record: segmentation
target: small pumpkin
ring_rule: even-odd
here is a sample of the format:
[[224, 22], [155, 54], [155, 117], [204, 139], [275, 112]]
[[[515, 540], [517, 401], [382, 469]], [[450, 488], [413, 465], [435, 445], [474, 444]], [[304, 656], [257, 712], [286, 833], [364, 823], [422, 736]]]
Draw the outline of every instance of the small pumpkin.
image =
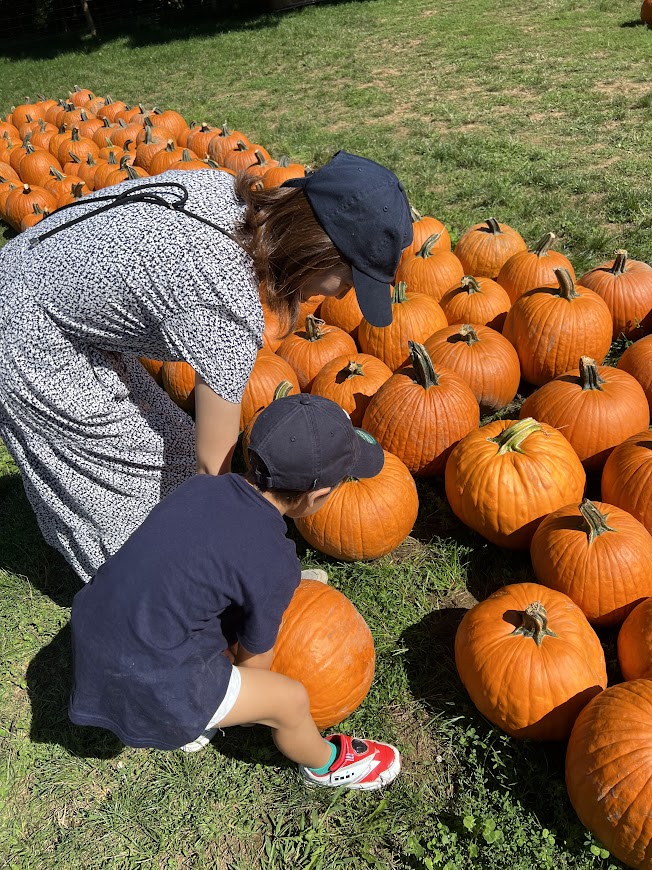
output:
[[632, 375], [642, 387], [647, 399], [651, 415], [652, 413], [652, 336], [647, 336], [637, 341], [625, 350], [618, 363], [617, 368]]
[[235, 148], [223, 155], [221, 163], [226, 167], [236, 172], [242, 171], [256, 165], [261, 166], [266, 162], [271, 162], [271, 158], [268, 152], [260, 145], [247, 144], [243, 141], [239, 140]]
[[403, 282], [408, 284], [412, 293], [420, 293], [431, 297], [438, 302], [447, 291], [458, 285], [464, 275], [462, 264], [456, 256], [448, 250], [436, 247], [441, 235], [435, 233], [426, 239], [416, 253], [402, 259], [396, 273], [396, 283]]
[[165, 148], [157, 152], [151, 159], [149, 173], [153, 176], [165, 172], [175, 163], [182, 159], [184, 154], [184, 150], [188, 150], [192, 159], [198, 156], [190, 150], [176, 145], [172, 138], [166, 144]]
[[501, 333], [511, 302], [507, 294], [497, 281], [485, 277], [463, 276], [459, 284], [447, 291], [439, 301], [449, 324], [457, 324], [468, 323], [485, 325]]
[[246, 428], [256, 412], [270, 404], [274, 397], [274, 392], [280, 381], [289, 381], [293, 387], [287, 395], [299, 393], [299, 384], [296, 374], [290, 364], [267, 348], [262, 348], [258, 353], [250, 376], [242, 396], [241, 405], [240, 432]]
[[57, 200], [50, 192], [39, 186], [25, 184], [21, 187], [17, 187], [7, 195], [4, 208], [7, 220], [14, 229], [20, 231], [22, 219], [34, 213], [34, 205], [38, 204], [42, 211], [47, 210], [50, 214], [57, 209]]
[[505, 263], [512, 255], [521, 251], [526, 251], [526, 245], [520, 234], [514, 229], [508, 225], [499, 223], [493, 216], [486, 220], [471, 227], [462, 235], [454, 249], [455, 254], [461, 262], [463, 267], [463, 274], [467, 274], [495, 279]]
[[521, 583], [504, 586], [466, 612], [458, 628], [455, 639], [455, 661], [460, 678], [473, 702], [483, 716], [514, 738], [559, 741], [567, 739], [578, 715], [589, 702], [606, 688], [607, 680], [605, 657], [599, 639], [580, 610], [565, 594], [534, 583]]
[[597, 267], [583, 275], [579, 283], [594, 291], [604, 299], [612, 316], [613, 324], [613, 339], [617, 338], [621, 335], [630, 340], [635, 340], [652, 331], [652, 268], [646, 263], [629, 258], [626, 250], [617, 250], [615, 259]]
[[330, 326], [313, 315], [307, 315], [305, 322], [305, 326], [296, 330], [282, 341], [277, 350], [278, 355], [287, 361], [297, 374], [300, 389], [304, 392], [310, 392], [314, 379], [324, 365], [332, 359], [343, 354], [355, 354], [357, 350], [355, 343], [349, 335], [336, 327]]
[[146, 130], [144, 138], [137, 146], [136, 150], [135, 165], [139, 166], [149, 173], [150, 171], [151, 162], [156, 154], [167, 147], [168, 140], [155, 136], [152, 132], [152, 128], [150, 125]]
[[451, 241], [449, 232], [443, 223], [433, 216], [428, 215], [422, 216], [415, 208], [410, 208], [412, 222], [413, 238], [411, 245], [404, 249], [401, 256], [401, 263], [418, 252], [426, 240], [436, 234], [438, 237], [434, 247], [439, 250], [451, 251]]
[[267, 189], [274, 188], [281, 186], [286, 180], [305, 176], [305, 167], [301, 164], [290, 162], [288, 157], [284, 155], [280, 157], [277, 166], [272, 166], [268, 167], [264, 174], [262, 179], [263, 187]]
[[363, 315], [357, 300], [355, 289], [351, 288], [341, 299], [336, 296], [325, 297], [321, 304], [320, 315], [325, 322], [344, 330], [357, 342], [359, 326], [363, 319]]
[[645, 526], [652, 535], [652, 431], [646, 428], [615, 447], [608, 459], [603, 470], [601, 485], [602, 500], [615, 505], [629, 512]]
[[237, 130], [231, 130], [225, 123], [217, 135], [212, 138], [208, 146], [208, 156], [215, 160], [218, 164], [223, 165], [223, 159], [228, 153], [236, 148], [239, 142], [241, 142], [246, 145], [250, 145], [249, 139], [241, 132]]
[[347, 412], [354, 426], [361, 427], [364, 414], [371, 398], [384, 383], [392, 376], [392, 372], [382, 361], [370, 355], [361, 353], [339, 356], [325, 364], [313, 381], [311, 393], [333, 400]]
[[502, 266], [496, 280], [505, 289], [512, 305], [522, 295], [529, 290], [547, 285], [556, 286], [557, 282], [554, 270], [558, 268], [565, 268], [575, 282], [575, 274], [572, 265], [566, 256], [551, 249], [552, 244], [556, 238], [555, 233], [549, 232], [540, 238], [531, 250], [519, 251], [511, 256]]
[[619, 664], [624, 680], [631, 680], [652, 677], [652, 597], [647, 597], [637, 605], [627, 616], [619, 630], [617, 642], [617, 651]]

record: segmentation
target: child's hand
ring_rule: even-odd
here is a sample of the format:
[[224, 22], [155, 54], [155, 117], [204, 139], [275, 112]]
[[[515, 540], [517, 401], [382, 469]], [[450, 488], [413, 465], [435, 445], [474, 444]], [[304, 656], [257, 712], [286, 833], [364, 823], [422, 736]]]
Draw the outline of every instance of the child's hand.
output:
[[238, 651], [238, 643], [236, 642], [221, 653], [229, 660], [232, 665], [236, 665], [236, 659]]

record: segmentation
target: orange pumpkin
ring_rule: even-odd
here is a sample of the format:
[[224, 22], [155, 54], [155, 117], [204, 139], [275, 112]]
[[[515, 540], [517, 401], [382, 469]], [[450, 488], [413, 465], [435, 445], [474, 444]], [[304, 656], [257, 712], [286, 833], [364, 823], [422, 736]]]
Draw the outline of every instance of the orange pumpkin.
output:
[[529, 290], [547, 285], [556, 286], [557, 282], [554, 270], [558, 268], [563, 268], [567, 270], [575, 282], [575, 274], [571, 263], [565, 256], [551, 249], [552, 244], [556, 237], [554, 233], [548, 232], [537, 243], [532, 250], [522, 250], [514, 254], [505, 262], [497, 276], [497, 282], [505, 289], [512, 305], [522, 295]]
[[652, 432], [647, 428], [632, 436], [614, 449], [605, 464], [601, 482], [601, 492], [603, 501], [613, 504], [629, 512], [645, 526], [652, 535]]
[[424, 241], [423, 245], [416, 253], [402, 259], [396, 273], [396, 283], [403, 282], [408, 284], [412, 293], [421, 293], [431, 297], [438, 302], [447, 291], [458, 285], [464, 275], [462, 264], [454, 254], [447, 250], [435, 247], [439, 239], [439, 234], [435, 233]]
[[34, 205], [38, 204], [42, 211], [47, 210], [50, 214], [57, 209], [57, 200], [50, 192], [39, 186], [32, 186], [25, 184], [21, 187], [17, 187], [8, 194], [5, 202], [4, 209], [7, 220], [14, 229], [20, 231], [22, 218], [34, 213]]
[[250, 144], [249, 139], [241, 132], [237, 130], [230, 130], [226, 124], [224, 124], [218, 134], [211, 139], [208, 148], [208, 156], [217, 162], [218, 164], [223, 165], [223, 158], [231, 151], [235, 149], [239, 142], [241, 142], [246, 145]]
[[620, 667], [624, 680], [632, 680], [642, 678], [649, 678], [652, 673], [652, 596], [643, 600], [629, 613], [619, 630], [617, 644], [617, 652]]
[[650, 783], [652, 779], [652, 759], [649, 748], [652, 741], [652, 680], [640, 679], [615, 685], [598, 694], [580, 714], [575, 724], [567, 747], [565, 777], [570, 800], [583, 825], [595, 835], [610, 853], [630, 867], [651, 870], [650, 843], [652, 839], [652, 816], [650, 812]]
[[647, 399], [651, 415], [652, 413], [652, 336], [648, 336], [637, 341], [625, 350], [618, 363], [617, 368], [633, 376], [642, 387]]
[[302, 580], [284, 614], [275, 645], [270, 670], [287, 676], [303, 684], [308, 694], [311, 714], [318, 728], [323, 729], [336, 725], [352, 713], [364, 700], [372, 683], [375, 667], [375, 653], [372, 635], [365, 621], [352, 603], [340, 592], [329, 586], [314, 580]]
[[149, 358], [139, 357], [139, 361], [160, 386], [163, 386], [162, 372], [163, 362]]
[[255, 414], [271, 403], [274, 397], [274, 392], [280, 381], [289, 381], [293, 387], [288, 394], [299, 393], [299, 385], [297, 377], [291, 365], [282, 358], [267, 348], [262, 348], [258, 353], [250, 376], [244, 391], [241, 402], [240, 432], [246, 428]]
[[502, 334], [514, 345], [519, 357], [523, 378], [530, 383], [539, 386], [571, 370], [581, 356], [589, 356], [601, 365], [611, 345], [612, 321], [608, 308], [601, 298], [586, 287], [575, 285], [569, 272], [559, 268], [556, 272], [559, 288], [543, 287], [528, 291], [517, 300], [508, 312]]
[[440, 366], [435, 369], [425, 346], [409, 341], [411, 367], [395, 373], [373, 396], [364, 415], [362, 427], [375, 437], [385, 449], [399, 457], [413, 474], [421, 476], [434, 476], [443, 472], [447, 457], [456, 443], [479, 424], [479, 407], [471, 388], [451, 369]]
[[462, 522], [497, 545], [513, 549], [528, 549], [536, 528], [547, 514], [567, 504], [580, 501], [583, 496], [586, 478], [581, 462], [564, 436], [548, 425], [527, 417], [520, 421], [498, 420], [472, 431], [458, 443], [449, 456], [445, 472], [445, 490], [451, 509]]
[[153, 176], [165, 172], [175, 163], [182, 159], [184, 154], [184, 150], [189, 150], [190, 157], [194, 158], [198, 156], [195, 153], [188, 149], [175, 145], [174, 140], [169, 139], [164, 149], [157, 152], [151, 159], [149, 173]]
[[152, 112], [151, 116], [156, 126], [161, 126], [167, 128], [170, 132], [171, 137], [177, 142], [184, 146], [188, 143], [179, 141], [181, 136], [189, 132], [189, 125], [183, 116], [178, 112], [169, 109], [162, 112], [156, 109]]
[[145, 137], [137, 146], [136, 150], [135, 165], [139, 166], [149, 172], [152, 159], [160, 151], [166, 148], [168, 140], [153, 135], [151, 126], [146, 128]]
[[278, 314], [272, 311], [265, 302], [261, 302], [263, 310], [264, 320], [263, 344], [270, 350], [275, 352], [281, 344], [285, 336], [283, 334], [285, 331], [280, 321]]
[[212, 138], [219, 134], [219, 130], [205, 123], [202, 123], [190, 132], [187, 139], [186, 147], [195, 153], [198, 158], [205, 159], [208, 155], [208, 146]]
[[532, 539], [530, 551], [534, 570], [539, 582], [566, 594], [578, 605], [593, 624], [601, 626], [619, 625], [642, 598], [652, 595], [652, 537], [642, 524], [624, 510], [608, 504], [584, 499], [579, 506], [572, 504], [558, 509], [547, 516], [539, 526]]
[[539, 740], [566, 740], [579, 713], [607, 684], [606, 663], [600, 641], [581, 611], [566, 595], [535, 583], [506, 585], [467, 611], [458, 628], [455, 640], [455, 659], [458, 673], [474, 704], [484, 716], [512, 737]]
[[411, 531], [418, 513], [418, 497], [415, 483], [409, 471], [399, 458], [385, 450], [383, 470], [375, 477], [366, 479], [347, 478], [332, 493], [326, 502], [315, 514], [295, 520], [297, 529], [310, 546], [334, 558], [350, 561], [376, 559], [396, 548]]
[[165, 390], [175, 404], [191, 415], [194, 411], [195, 399], [195, 371], [188, 363], [181, 361], [165, 361], [161, 370], [162, 383]]
[[497, 277], [503, 265], [512, 255], [521, 251], [526, 251], [526, 244], [518, 232], [508, 225], [499, 223], [494, 217], [490, 218], [469, 228], [460, 238], [454, 250], [455, 254], [461, 262], [464, 270], [463, 274], [493, 278]]
[[247, 144], [240, 139], [234, 149], [224, 154], [221, 162], [224, 166], [237, 172], [247, 169], [255, 165], [262, 165], [266, 162], [271, 162], [271, 158], [268, 152], [260, 145]]
[[278, 355], [285, 359], [296, 372], [301, 390], [309, 393], [314, 379], [324, 365], [332, 359], [343, 354], [355, 354], [357, 350], [355, 343], [349, 335], [336, 327], [329, 326], [312, 314], [305, 319], [305, 327], [298, 329], [283, 340], [277, 351]]
[[417, 210], [411, 207], [411, 214], [413, 234], [413, 240], [411, 244], [403, 250], [401, 257], [401, 263], [418, 252], [428, 238], [436, 234], [438, 237], [434, 246], [437, 250], [451, 251], [451, 241], [449, 232], [443, 223], [437, 219], [429, 215], [421, 216]]
[[312, 394], [319, 395], [334, 401], [347, 412], [354, 426], [361, 427], [364, 414], [371, 398], [377, 391], [392, 375], [392, 371], [381, 361], [370, 355], [361, 353], [339, 356], [325, 364], [314, 380], [311, 390]]
[[326, 323], [342, 329], [350, 335], [357, 343], [358, 329], [363, 317], [354, 288], [351, 288], [343, 297], [333, 296], [325, 297], [321, 304], [320, 314]]
[[263, 176], [263, 187], [267, 189], [279, 187], [286, 180], [305, 176], [305, 167], [301, 164], [290, 162], [287, 156], [283, 155], [279, 160], [277, 166], [268, 167]]
[[463, 276], [459, 284], [446, 292], [439, 301], [449, 324], [457, 324], [468, 323], [485, 325], [499, 332], [502, 330], [505, 319], [511, 303], [506, 292], [497, 282], [485, 277]]
[[604, 299], [612, 316], [613, 324], [613, 339], [623, 335], [628, 339], [635, 340], [652, 331], [652, 268], [646, 263], [628, 258], [627, 250], [618, 250], [615, 259], [599, 266], [583, 275], [579, 283], [594, 291]]

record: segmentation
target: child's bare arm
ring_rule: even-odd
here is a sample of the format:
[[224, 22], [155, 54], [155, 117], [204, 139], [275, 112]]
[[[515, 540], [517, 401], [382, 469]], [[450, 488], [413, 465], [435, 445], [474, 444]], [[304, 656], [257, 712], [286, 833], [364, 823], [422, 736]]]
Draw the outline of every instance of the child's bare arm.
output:
[[239, 667], [253, 668], [269, 670], [273, 657], [273, 649], [261, 654], [254, 654], [245, 649], [241, 643], [239, 643], [234, 664]]

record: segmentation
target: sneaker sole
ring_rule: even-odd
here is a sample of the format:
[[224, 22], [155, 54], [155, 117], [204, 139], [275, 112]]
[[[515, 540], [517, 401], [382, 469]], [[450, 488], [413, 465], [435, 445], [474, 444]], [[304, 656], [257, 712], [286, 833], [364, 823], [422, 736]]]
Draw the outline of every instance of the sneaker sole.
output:
[[368, 782], [355, 783], [348, 785], [345, 782], [340, 785], [332, 785], [313, 781], [304, 775], [300, 774], [302, 781], [307, 788], [320, 788], [324, 787], [339, 788], [346, 788], [350, 790], [358, 790], [371, 791], [378, 790], [387, 786], [393, 782], [400, 772], [401, 768], [401, 760], [399, 752], [396, 751], [393, 761], [386, 771], [375, 780]]

